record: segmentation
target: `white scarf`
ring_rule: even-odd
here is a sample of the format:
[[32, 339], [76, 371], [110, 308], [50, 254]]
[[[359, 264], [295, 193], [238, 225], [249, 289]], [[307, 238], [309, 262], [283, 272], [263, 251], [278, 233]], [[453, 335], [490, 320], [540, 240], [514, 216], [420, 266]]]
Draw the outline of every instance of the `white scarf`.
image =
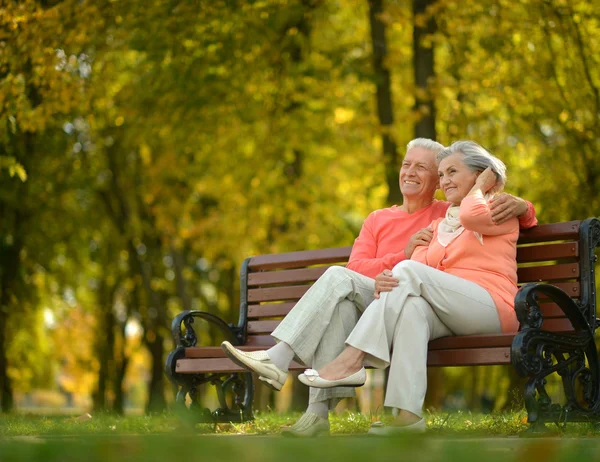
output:
[[[457, 205], [453, 205], [448, 208], [445, 218], [438, 224], [438, 233], [437, 237], [438, 241], [443, 247], [447, 247], [450, 243], [460, 235], [465, 229], [460, 222], [459, 217], [459, 213], [460, 207]], [[475, 232], [474, 234], [482, 246], [483, 244], [483, 236], [479, 233]]]

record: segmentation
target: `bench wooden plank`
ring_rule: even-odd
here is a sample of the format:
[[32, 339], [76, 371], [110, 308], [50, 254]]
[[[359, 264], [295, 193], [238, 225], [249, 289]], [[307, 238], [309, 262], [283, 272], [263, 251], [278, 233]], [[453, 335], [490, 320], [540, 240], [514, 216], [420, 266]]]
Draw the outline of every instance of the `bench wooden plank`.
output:
[[[263, 320], [259, 321], [252, 321], [248, 322], [248, 335], [269, 334], [278, 326], [281, 321], [279, 320]], [[564, 332], [574, 330], [569, 320], [563, 316], [563, 317], [544, 319], [544, 329], [553, 332]]]
[[530, 229], [521, 231], [518, 244], [524, 244], [534, 242], [545, 242], [565, 240], [578, 240], [579, 236], [579, 229], [581, 224], [581, 220], [575, 221], [540, 225]]
[[[244, 368], [240, 367], [228, 358], [188, 358], [177, 360], [176, 365], [176, 372], [183, 374], [210, 373], [248, 372]], [[288, 369], [293, 370], [302, 370], [306, 369], [306, 366], [293, 361]]]
[[[310, 287], [310, 285], [301, 285], [297, 286], [287, 286], [271, 288], [266, 288], [252, 289], [248, 290], [248, 301], [254, 303], [266, 301], [281, 301], [298, 300], [303, 296]], [[580, 291], [580, 287], [579, 282], [560, 282], [558, 283], [552, 284], [560, 288], [572, 297], [579, 297]]]
[[518, 281], [522, 283], [528, 282], [551, 281], [555, 281], [563, 279], [573, 279], [579, 277], [579, 267], [578, 263], [567, 263], [565, 264], [558, 264], [550, 266], [542, 266], [519, 268], [517, 272], [518, 276]]
[[[437, 366], [491, 365], [510, 364], [510, 347], [503, 347], [501, 348], [481, 348], [449, 350], [433, 350], [428, 353], [428, 366], [436, 367]], [[228, 358], [188, 358], [178, 360], [176, 364], [176, 372], [183, 374], [206, 373], [224, 373], [247, 372], [244, 368], [240, 367]], [[304, 370], [307, 366], [294, 361], [290, 365], [289, 370], [296, 371]]]
[[298, 286], [287, 286], [272, 288], [248, 289], [248, 302], [272, 301], [297, 300], [303, 296], [310, 287], [310, 285], [302, 285]]
[[[250, 273], [248, 276], [248, 287], [281, 284], [312, 282], [316, 281], [330, 266], [325, 267], [307, 268], [290, 270], [266, 272]], [[520, 282], [546, 281], [575, 278], [579, 276], [579, 267], [577, 263], [567, 263], [565, 264], [540, 266], [521, 268], [518, 269], [518, 278]], [[572, 246], [569, 246], [568, 251], [572, 251]]]
[[251, 258], [249, 262], [249, 267], [252, 271], [263, 270], [269, 270], [279, 268], [297, 268], [320, 264], [348, 262], [352, 247], [347, 247], [315, 250], [263, 255]]
[[249, 335], [256, 334], [264, 334], [268, 333], [268, 334], [272, 333], [274, 329], [278, 326], [281, 321], [277, 320], [264, 320], [262, 321], [252, 321], [248, 322], [248, 329], [247, 331]]
[[441, 366], [458, 366], [467, 365], [471, 366], [486, 365], [499, 365], [510, 364], [510, 347], [503, 347], [501, 348], [485, 348], [438, 350], [433, 350], [428, 352], [427, 364], [432, 367]]
[[[444, 337], [429, 342], [429, 350], [477, 348], [487, 348], [510, 347], [515, 334], [496, 334], [484, 335], [462, 336]], [[191, 347], [185, 349], [185, 358], [227, 358], [221, 347], [209, 346], [211, 347]], [[237, 348], [243, 351], [256, 351], [264, 348], [257, 345], [251, 346], [245, 345]]]
[[518, 262], [523, 263], [563, 259], [576, 258], [579, 256], [579, 246], [578, 242], [574, 241], [573, 242], [557, 243], [551, 244], [533, 245], [525, 247], [522, 246], [517, 248], [517, 258]]
[[258, 305], [248, 305], [248, 318], [251, 319], [256, 318], [271, 317], [275, 317], [284, 316], [288, 314], [291, 309], [295, 306], [297, 302], [289, 302], [285, 303], [270, 304]]
[[[250, 320], [273, 317], [282, 317], [287, 315], [295, 305], [298, 302], [287, 302], [287, 303], [256, 305], [249, 305], [248, 310], [248, 316]], [[541, 303], [540, 305], [545, 318], [549, 318], [564, 317], [564, 313], [560, 307], [554, 303]]]
[[260, 286], [276, 284], [307, 282], [312, 282], [317, 280], [330, 266], [326, 266], [324, 267], [307, 268], [288, 270], [265, 272], [250, 273], [248, 276], [248, 286]]
[[274, 339], [271, 335], [253, 335], [247, 337], [246, 345], [253, 347], [259, 347], [263, 349], [266, 349], [272, 346], [276, 343]]

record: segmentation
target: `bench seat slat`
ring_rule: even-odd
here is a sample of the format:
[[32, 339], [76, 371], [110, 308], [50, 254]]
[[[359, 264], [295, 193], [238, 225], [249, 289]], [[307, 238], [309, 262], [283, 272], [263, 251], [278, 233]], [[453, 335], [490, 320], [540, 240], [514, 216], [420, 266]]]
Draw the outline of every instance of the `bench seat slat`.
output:
[[[246, 370], [234, 363], [228, 358], [187, 358], [183, 359], [177, 360], [176, 365], [176, 372], [182, 374], [213, 373], [244, 372], [248, 372]], [[306, 366], [293, 361], [289, 369], [292, 370], [302, 370], [306, 369]]]
[[510, 347], [503, 347], [499, 348], [485, 348], [434, 350], [428, 352], [428, 358], [427, 362], [428, 366], [456, 366], [467, 365], [471, 366], [486, 365], [499, 365], [510, 364]]
[[[500, 347], [498, 348], [482, 348], [458, 349], [432, 350], [428, 352], [428, 366], [434, 366], [488, 365], [501, 364], [510, 364], [510, 347]], [[247, 371], [234, 363], [228, 358], [219, 358], [212, 357], [208, 358], [187, 358], [178, 360], [176, 364], [176, 372], [183, 374], [212, 373], [245, 372]], [[293, 361], [288, 370], [297, 371], [302, 370], [307, 367], [300, 363]]]

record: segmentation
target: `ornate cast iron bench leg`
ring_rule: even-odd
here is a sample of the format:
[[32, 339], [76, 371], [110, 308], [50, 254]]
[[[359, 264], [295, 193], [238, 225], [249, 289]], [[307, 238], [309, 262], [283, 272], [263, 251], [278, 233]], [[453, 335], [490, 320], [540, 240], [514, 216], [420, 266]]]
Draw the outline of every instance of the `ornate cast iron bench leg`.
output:
[[[176, 400], [177, 412], [183, 415], [185, 420], [191, 420], [196, 423], [207, 422], [239, 422], [253, 420], [252, 405], [254, 391], [252, 375], [248, 373], [217, 373], [195, 374], [180, 374], [176, 372], [176, 361], [185, 357], [185, 348], [196, 346], [197, 340], [193, 326], [194, 318], [201, 318], [216, 326], [234, 344], [240, 344], [238, 334], [233, 327], [226, 324], [219, 318], [209, 313], [197, 311], [186, 311], [179, 314], [172, 323], [172, 331], [177, 347], [167, 358], [165, 366], [165, 371], [169, 379], [178, 389]], [[212, 412], [200, 404], [198, 396], [198, 387], [206, 382], [215, 386], [220, 407]], [[188, 409], [186, 406], [186, 400], [189, 396], [191, 403]], [[182, 323], [186, 329], [185, 336], [182, 331]]]
[[[587, 421], [598, 420], [600, 405], [600, 367], [594, 339], [595, 326], [589, 325], [580, 307], [562, 290], [547, 284], [527, 284], [520, 289], [516, 299], [515, 307], [522, 329], [515, 337], [512, 346], [512, 362], [520, 376], [529, 377], [525, 390], [525, 402], [532, 431], [542, 431], [546, 422]], [[542, 330], [543, 317], [537, 301], [539, 295], [545, 295], [561, 307], [575, 329], [573, 333], [553, 333]], [[553, 403], [546, 389], [546, 377], [555, 372], [558, 373], [562, 380], [566, 401], [564, 405]]]

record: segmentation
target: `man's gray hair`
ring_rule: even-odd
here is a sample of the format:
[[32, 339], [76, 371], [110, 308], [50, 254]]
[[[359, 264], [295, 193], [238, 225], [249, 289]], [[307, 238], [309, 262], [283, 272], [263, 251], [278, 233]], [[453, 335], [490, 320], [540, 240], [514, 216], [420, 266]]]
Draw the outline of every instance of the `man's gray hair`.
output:
[[496, 174], [497, 182], [496, 186], [489, 191], [492, 193], [502, 190], [506, 182], [507, 177], [505, 164], [499, 159], [491, 154], [484, 148], [475, 142], [466, 140], [468, 141], [456, 141], [450, 146], [437, 153], [437, 161], [438, 165], [445, 158], [458, 153], [462, 155], [462, 163], [473, 172], [481, 172], [489, 167]]
[[445, 148], [443, 145], [433, 140], [426, 138], [417, 138], [410, 141], [407, 145], [407, 151], [413, 148], [419, 147], [428, 150], [432, 152], [436, 155]]

